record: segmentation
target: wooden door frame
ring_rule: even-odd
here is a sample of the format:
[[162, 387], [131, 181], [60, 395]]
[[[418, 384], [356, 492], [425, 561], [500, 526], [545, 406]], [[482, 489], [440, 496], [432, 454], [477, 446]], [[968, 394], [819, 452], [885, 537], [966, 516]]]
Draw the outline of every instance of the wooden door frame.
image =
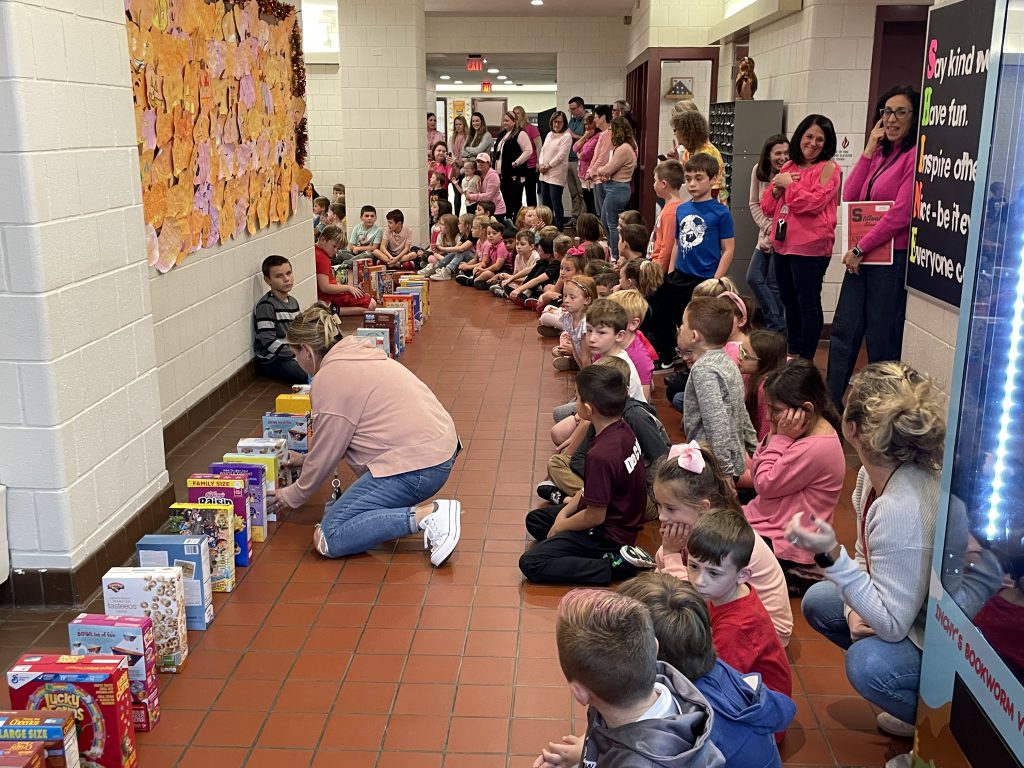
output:
[[633, 110], [642, 109], [641, 133], [655, 130], [654, 137], [646, 136], [644, 141], [637, 140], [643, 151], [638, 158], [638, 209], [645, 221], [653, 223], [656, 202], [651, 183], [653, 170], [657, 163], [658, 146], [657, 137], [660, 115], [660, 97], [662, 62], [667, 61], [711, 61], [710, 97], [709, 104], [717, 101], [718, 78], [720, 62], [720, 47], [703, 47], [663, 48], [648, 48], [625, 67], [627, 75], [643, 64], [647, 63], [647, 103], [643, 105], [633, 105]]
[[[883, 75], [881, 71], [881, 44], [884, 34], [884, 28], [887, 23], [900, 22], [927, 22], [930, 5], [903, 5], [883, 6], [876, 6], [876, 16], [875, 21], [869, 90], [869, 100], [872, 94], [880, 95], [882, 86], [881, 79]], [[866, 134], [870, 132], [877, 120], [873, 117], [874, 102], [872, 100], [868, 105], [865, 130]], [[919, 87], [921, 83], [913, 83], [914, 87]]]

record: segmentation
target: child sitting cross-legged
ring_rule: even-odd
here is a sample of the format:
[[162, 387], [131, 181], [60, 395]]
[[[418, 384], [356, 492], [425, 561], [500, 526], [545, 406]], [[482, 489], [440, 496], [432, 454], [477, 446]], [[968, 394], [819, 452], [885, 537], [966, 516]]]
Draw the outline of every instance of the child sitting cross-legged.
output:
[[648, 303], [636, 289], [630, 289], [623, 291], [618, 291], [611, 295], [609, 299], [623, 307], [626, 311], [629, 319], [625, 336], [622, 343], [636, 370], [646, 399], [650, 402], [654, 365], [658, 355], [640, 331], [639, 327], [649, 308]]
[[580, 704], [587, 707], [587, 729], [583, 738], [569, 735], [543, 749], [534, 763], [534, 768], [551, 768], [576, 765], [616, 768], [657, 768], [664, 765], [679, 768], [720, 768], [727, 764], [712, 740], [712, 713], [707, 701], [686, 677], [669, 664], [658, 661], [658, 643], [649, 609], [631, 597], [599, 590], [574, 590], [563, 596], [557, 611], [556, 636], [560, 665], [574, 697]]
[[502, 276], [510, 272], [514, 257], [515, 230], [507, 227], [493, 218], [487, 227], [487, 238], [491, 245], [489, 256], [489, 263], [479, 265], [474, 271], [473, 286], [479, 290], [486, 290]]
[[509, 274], [499, 275], [491, 285], [490, 289], [492, 293], [501, 298], [505, 298], [529, 276], [539, 258], [534, 242], [534, 233], [530, 230], [524, 229], [517, 232], [515, 236], [515, 256], [513, 268]]
[[316, 242], [314, 250], [318, 300], [330, 304], [338, 315], [354, 315], [361, 316], [365, 310], [376, 309], [376, 302], [356, 285], [338, 284], [331, 265], [331, 258], [337, 253], [344, 238], [344, 231], [338, 226], [330, 225], [325, 228]]
[[[491, 218], [484, 227], [484, 240], [478, 243], [476, 251], [476, 258], [459, 266], [460, 273], [454, 279], [460, 284], [466, 286], [475, 286], [481, 289], [486, 289], [486, 280], [496, 272], [502, 269], [509, 255], [504, 243], [504, 225], [496, 219]], [[479, 281], [481, 286], [476, 286]]]
[[458, 218], [458, 234], [453, 245], [435, 244], [432, 249], [432, 255], [428, 258], [436, 258], [436, 263], [430, 263], [418, 273], [429, 276], [432, 281], [445, 281], [453, 279], [461, 264], [474, 258], [476, 245], [482, 234], [482, 229], [485, 218], [466, 213]]
[[474, 218], [471, 232], [476, 241], [470, 258], [461, 262], [453, 271], [454, 280], [462, 285], [472, 285], [472, 276], [476, 267], [482, 264], [485, 259], [489, 260], [489, 254], [492, 247], [488, 234], [488, 224], [495, 220], [490, 217], [478, 215]]
[[412, 269], [413, 265], [411, 230], [404, 227], [404, 213], [398, 209], [393, 209], [386, 214], [387, 229], [378, 248], [374, 253], [379, 262], [390, 268]]
[[690, 582], [708, 604], [715, 650], [724, 661], [742, 673], [757, 672], [769, 688], [788, 696], [792, 694], [791, 672], [788, 659], [770, 618], [755, 589], [749, 585], [751, 570], [749, 566], [757, 535], [741, 513], [729, 508], [718, 508], [701, 515], [690, 533], [687, 545], [687, 567]]
[[430, 251], [426, 258], [426, 265], [416, 272], [422, 276], [430, 276], [444, 265], [448, 265], [458, 260], [452, 256], [452, 252], [464, 253], [466, 249], [460, 247], [460, 218], [449, 212], [440, 216], [436, 225], [438, 231], [430, 247]]
[[555, 257], [560, 263], [561, 267], [558, 280], [551, 284], [547, 285], [537, 298], [525, 299], [523, 307], [541, 313], [545, 307], [552, 304], [557, 305], [561, 300], [561, 293], [564, 281], [579, 274], [583, 274], [585, 265], [581, 257], [569, 255], [572, 239], [560, 234], [553, 242]]
[[576, 385], [579, 417], [594, 424], [595, 436], [585, 458], [585, 485], [563, 505], [548, 506], [531, 511], [526, 517], [526, 528], [537, 541], [519, 560], [519, 567], [527, 580], [538, 583], [569, 583], [603, 585], [635, 575], [637, 569], [621, 555], [621, 550], [634, 544], [644, 522], [647, 495], [645, 473], [640, 446], [633, 432], [621, 418], [627, 399], [627, 388], [622, 376], [610, 366], [590, 365], [576, 375]]
[[519, 285], [508, 290], [506, 298], [521, 307], [526, 301], [541, 293], [546, 285], [552, 284], [558, 280], [561, 267], [560, 261], [556, 258], [553, 238], [542, 238], [537, 244], [538, 258], [529, 272]]
[[554, 368], [558, 371], [578, 370], [584, 367], [590, 362], [585, 338], [587, 330], [585, 315], [588, 309], [597, 298], [596, 284], [592, 279], [583, 275], [578, 275], [567, 282], [563, 294], [563, 304], [558, 316], [562, 330], [558, 344], [552, 350]]
[[717, 656], [714, 649], [709, 612], [704, 600], [692, 585], [666, 574], [644, 573], [617, 586], [616, 592], [635, 598], [646, 606], [651, 613], [658, 644], [658, 659], [675, 668], [704, 695], [715, 715], [711, 735], [713, 743], [721, 750], [729, 768], [782, 768], [782, 763], [773, 734], [785, 731], [795, 715], [796, 707], [792, 699], [767, 687], [756, 673], [742, 674]]

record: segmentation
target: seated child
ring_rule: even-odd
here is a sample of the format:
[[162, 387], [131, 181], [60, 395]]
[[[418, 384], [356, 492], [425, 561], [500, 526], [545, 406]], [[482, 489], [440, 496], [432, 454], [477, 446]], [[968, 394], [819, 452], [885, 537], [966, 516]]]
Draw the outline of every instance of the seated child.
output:
[[726, 764], [710, 737], [712, 719], [710, 706], [689, 680], [669, 665], [657, 661], [657, 642], [649, 610], [633, 598], [597, 590], [573, 590], [562, 598], [557, 612], [556, 637], [560, 665], [575, 699], [588, 708], [585, 737], [565, 736], [559, 744], [550, 743], [533, 764], [537, 768], [549, 768], [574, 765], [616, 768], [654, 768], [661, 765], [682, 768], [720, 768]]
[[650, 402], [654, 365], [657, 356], [638, 329], [642, 320], [646, 315], [649, 309], [648, 303], [636, 289], [615, 292], [609, 299], [625, 309], [629, 318], [625, 336], [622, 343], [637, 372], [646, 400]]
[[592, 279], [581, 274], [566, 283], [563, 299], [563, 304], [559, 314], [561, 333], [558, 344], [552, 350], [554, 368], [558, 371], [578, 370], [590, 363], [585, 342], [587, 328], [585, 316], [588, 307], [597, 299], [596, 286]]
[[618, 247], [619, 263], [637, 258], [644, 258], [649, 240], [649, 234], [647, 228], [641, 223], [627, 224], [619, 228], [618, 232], [619, 240]]
[[583, 213], [578, 217], [575, 229], [579, 244], [575, 246], [574, 251], [581, 253], [588, 244], [597, 244], [604, 252], [603, 258], [607, 260], [610, 256], [610, 249], [608, 248], [604, 228], [596, 215], [589, 213]]
[[337, 252], [344, 237], [344, 231], [339, 227], [331, 225], [324, 229], [315, 246], [315, 263], [318, 300], [330, 304], [339, 315], [362, 315], [365, 310], [376, 309], [376, 303], [369, 295], [364, 293], [358, 286], [338, 284], [331, 266], [331, 259]]
[[271, 288], [257, 303], [254, 309], [254, 348], [258, 369], [262, 375], [290, 384], [306, 384], [309, 378], [296, 361], [294, 354], [285, 339], [288, 326], [300, 310], [297, 299], [289, 295], [293, 285], [293, 272], [289, 259], [279, 255], [271, 255], [264, 259], [262, 266], [263, 281]]
[[383, 264], [390, 268], [402, 268], [409, 269], [412, 265], [412, 237], [411, 230], [404, 227], [404, 213], [398, 209], [394, 209], [386, 214], [387, 231], [384, 235], [380, 246], [374, 253], [375, 257]]
[[740, 349], [751, 329], [749, 319], [752, 315], [753, 303], [739, 295], [735, 282], [727, 276], [719, 278], [711, 278], [700, 283], [693, 289], [692, 297], [714, 297], [723, 296], [729, 298], [733, 304], [731, 308], [734, 315], [733, 330], [724, 347], [726, 353], [738, 366], [740, 358]]
[[[485, 256], [481, 258], [480, 263], [473, 268], [471, 278], [471, 284], [479, 290], [486, 290], [488, 286], [488, 280], [506, 270], [506, 264], [511, 260], [509, 252], [505, 244], [505, 225], [494, 218], [487, 224], [486, 235], [490, 247]], [[456, 281], [467, 285], [460, 277]]]
[[317, 197], [313, 202], [313, 212], [314, 216], [313, 221], [314, 236], [318, 235], [327, 224], [329, 222], [321, 221], [329, 210], [330, 200], [325, 197]]
[[613, 270], [611, 271], [602, 271], [594, 277], [597, 288], [599, 298], [608, 298], [615, 290], [619, 282], [619, 275]]
[[585, 475], [588, 479], [583, 489], [560, 506], [551, 506], [531, 511], [526, 518], [527, 531], [538, 541], [520, 557], [519, 566], [526, 579], [536, 583], [573, 583], [603, 585], [635, 575], [636, 568], [622, 557], [620, 550], [634, 544], [643, 525], [646, 502], [646, 482], [640, 447], [635, 435], [621, 417], [626, 404], [627, 392], [623, 377], [611, 367], [591, 365], [575, 376], [579, 417], [593, 423], [595, 436], [585, 460]]
[[[440, 215], [438, 220], [432, 229], [430, 252], [427, 257], [425, 266], [418, 270], [417, 274], [424, 276], [431, 275], [440, 268], [442, 264], [457, 261], [450, 256], [460, 243], [460, 218], [450, 213]], [[458, 249], [460, 253], [464, 253], [466, 248]]]
[[705, 602], [691, 584], [660, 573], [644, 573], [619, 585], [616, 592], [636, 599], [645, 605], [651, 614], [658, 643], [658, 658], [677, 670], [704, 695], [715, 714], [711, 734], [712, 742], [723, 752], [728, 768], [782, 768], [782, 763], [773, 734], [785, 731], [795, 715], [796, 707], [792, 699], [765, 686], [756, 674], [742, 675], [715, 655], [709, 613]]
[[[739, 369], [746, 378], [745, 387], [745, 403], [759, 442], [765, 439], [771, 431], [772, 425], [764, 391], [766, 380], [772, 373], [786, 363], [788, 352], [788, 341], [785, 335], [774, 331], [759, 329], [751, 332], [746, 340], [742, 344], [739, 358]], [[681, 400], [678, 408], [682, 410]]]
[[468, 260], [461, 261], [453, 272], [455, 280], [461, 284], [466, 285], [472, 285], [472, 278], [475, 268], [488, 261], [489, 262], [492, 245], [488, 236], [488, 225], [495, 219], [477, 215], [474, 219], [472, 233], [477, 238], [472, 255]]
[[476, 245], [482, 235], [484, 218], [468, 213], [458, 217], [458, 234], [453, 245], [445, 245], [450, 239], [450, 233], [444, 236], [444, 242], [435, 243], [430, 258], [437, 258], [436, 263], [430, 263], [418, 272], [422, 275], [428, 275], [432, 281], [440, 281], [451, 280], [461, 264], [474, 258]]
[[377, 223], [377, 213], [375, 207], [371, 205], [364, 205], [360, 211], [360, 222], [353, 228], [349, 242], [349, 250], [358, 258], [373, 258], [383, 239], [383, 231]]
[[629, 396], [647, 403], [642, 383], [634, 363], [625, 348], [629, 335], [629, 315], [624, 307], [610, 299], [602, 299], [595, 302], [586, 312], [587, 328], [587, 341], [590, 353], [594, 360], [607, 356], [616, 356], [626, 361], [630, 369], [630, 378], [628, 384]]
[[[652, 489], [659, 511], [661, 545], [655, 557], [658, 571], [687, 581], [687, 544], [690, 533], [701, 515], [711, 508], [727, 507], [740, 511], [732, 481], [726, 476], [713, 454], [704, 446], [692, 442], [685, 445], [675, 445], [670, 448], [667, 457], [651, 465]], [[750, 563], [749, 584], [754, 587], [771, 618], [776, 632], [783, 646], [787, 645], [793, 630], [792, 608], [783, 571], [768, 544], [760, 537], [756, 537]]]
[[708, 442], [726, 472], [737, 478], [745, 472], [746, 461], [756, 444], [755, 434], [744, 404], [744, 389], [741, 375], [736, 365], [725, 353], [723, 348], [733, 329], [733, 304], [728, 298], [701, 298], [692, 300], [683, 312], [683, 323], [678, 332], [678, 348], [693, 350], [695, 361], [690, 371], [684, 394], [683, 426], [687, 439]]
[[1024, 643], [1020, 643], [1020, 631], [1024, 623], [1024, 554], [1017, 554], [1010, 558], [1006, 572], [1012, 584], [989, 599], [975, 615], [973, 622], [1019, 681], [1024, 684]]
[[496, 206], [494, 202], [490, 200], [482, 200], [477, 203], [477, 211], [478, 215], [482, 215], [488, 218], [494, 218], [496, 213]]
[[766, 686], [790, 697], [792, 693], [791, 672], [788, 659], [770, 618], [755, 589], [749, 585], [751, 570], [749, 566], [757, 535], [740, 512], [728, 508], [711, 509], [699, 517], [690, 534], [687, 544], [687, 564], [689, 581], [707, 602], [711, 621], [712, 637], [716, 653], [728, 664], [741, 673], [758, 672]]
[[552, 284], [558, 280], [561, 267], [560, 261], [556, 256], [554, 250], [554, 238], [543, 237], [537, 244], [538, 258], [527, 275], [518, 286], [511, 289], [508, 293], [507, 298], [514, 303], [521, 306], [525, 300], [532, 298], [535, 294], [539, 295], [545, 285]]
[[533, 232], [527, 229], [517, 231], [515, 238], [515, 260], [511, 273], [499, 276], [491, 286], [490, 291], [501, 298], [507, 298], [508, 294], [522, 283], [531, 272], [540, 256], [535, 249]]
[[543, 291], [538, 293], [536, 298], [525, 299], [523, 306], [539, 313], [550, 304], [559, 304], [561, 300], [561, 293], [564, 280], [583, 273], [583, 260], [580, 256], [567, 257], [572, 242], [570, 238], [564, 235], [560, 235], [553, 240], [555, 258], [561, 265], [558, 280], [544, 287]]

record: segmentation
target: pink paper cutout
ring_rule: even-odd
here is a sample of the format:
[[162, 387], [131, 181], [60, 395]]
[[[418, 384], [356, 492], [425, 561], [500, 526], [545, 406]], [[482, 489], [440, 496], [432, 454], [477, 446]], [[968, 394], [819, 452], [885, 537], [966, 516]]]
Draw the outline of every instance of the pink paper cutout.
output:
[[145, 148], [151, 150], [155, 150], [157, 145], [156, 126], [156, 122], [157, 118], [154, 110], [148, 109], [143, 112], [142, 121], [142, 138]]

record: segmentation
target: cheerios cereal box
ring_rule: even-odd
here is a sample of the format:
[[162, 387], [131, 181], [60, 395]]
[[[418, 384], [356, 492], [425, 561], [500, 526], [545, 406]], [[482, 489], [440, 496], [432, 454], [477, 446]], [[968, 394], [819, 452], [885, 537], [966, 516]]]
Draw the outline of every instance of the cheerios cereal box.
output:
[[188, 656], [186, 612], [182, 567], [121, 567], [111, 568], [102, 579], [102, 587], [105, 613], [109, 615], [126, 616], [148, 616], [152, 619], [157, 657], [157, 668], [159, 672], [177, 672], [181, 670]]
[[37, 711], [21, 710], [1, 710], [0, 715], [0, 743], [8, 745], [13, 744], [36, 743], [42, 746], [44, 754], [44, 765], [48, 768], [81, 768], [81, 759], [79, 754], [75, 715], [65, 710], [41, 710]]

